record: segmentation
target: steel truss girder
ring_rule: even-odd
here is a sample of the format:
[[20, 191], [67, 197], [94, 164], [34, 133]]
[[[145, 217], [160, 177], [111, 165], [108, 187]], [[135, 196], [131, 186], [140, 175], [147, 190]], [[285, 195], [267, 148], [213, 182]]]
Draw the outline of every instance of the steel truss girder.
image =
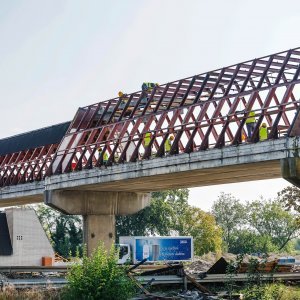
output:
[[[264, 121], [269, 126], [269, 138], [279, 138], [284, 134], [292, 132], [292, 125], [299, 107], [300, 89], [300, 48], [283, 52], [238, 64], [158, 86], [148, 93], [141, 91], [125, 96], [79, 108], [66, 134], [59, 145], [49, 145], [0, 156], [0, 187], [43, 179], [47, 176], [97, 167], [104, 167], [117, 163], [123, 163], [165, 156], [165, 143], [172, 135], [174, 138], [169, 155], [192, 152], [242, 143], [242, 135], [246, 137], [245, 122], [251, 110], [255, 111], [257, 120], [253, 136], [249, 139], [252, 143], [257, 141], [259, 128]], [[149, 146], [145, 145], [145, 133], [151, 133]], [[108, 154], [108, 161], [104, 162], [104, 153]]]

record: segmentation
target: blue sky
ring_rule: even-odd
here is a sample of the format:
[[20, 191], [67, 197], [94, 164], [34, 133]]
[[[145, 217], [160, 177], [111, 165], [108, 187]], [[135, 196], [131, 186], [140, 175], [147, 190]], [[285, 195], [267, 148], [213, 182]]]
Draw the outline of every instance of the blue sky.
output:
[[[69, 120], [73, 117], [78, 107], [115, 97], [119, 91], [132, 92], [139, 90], [143, 81], [151, 81], [163, 83], [287, 49], [300, 46], [299, 37], [300, 2], [288, 0], [284, 1], [251, 1], [157, 0], [71, 1], [41, 0], [0, 0], [0, 83], [1, 119], [0, 138]], [[251, 191], [252, 198], [261, 195], [272, 197], [286, 183], [282, 180], [270, 181], [235, 185], [193, 189], [191, 193], [191, 203], [207, 209], [220, 191], [228, 189], [239, 198], [243, 197], [245, 190]]]

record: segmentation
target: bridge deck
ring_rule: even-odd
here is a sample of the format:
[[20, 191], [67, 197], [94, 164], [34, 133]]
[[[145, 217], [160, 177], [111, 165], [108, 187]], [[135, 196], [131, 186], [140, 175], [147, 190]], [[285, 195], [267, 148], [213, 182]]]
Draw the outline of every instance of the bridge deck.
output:
[[294, 157], [300, 154], [298, 146], [300, 138], [295, 137], [267, 141], [251, 144], [251, 143], [217, 149], [212, 149], [185, 154], [176, 155], [162, 158], [155, 158], [147, 160], [111, 166], [107, 168], [103, 167], [46, 177], [45, 181], [2, 188], [0, 194], [0, 206], [5, 206], [13, 203], [18, 204], [24, 201], [29, 202], [43, 201], [43, 191], [48, 190], [80, 190], [144, 192], [184, 187], [206, 186], [211, 185], [256, 180], [281, 178], [280, 160], [289, 157]]

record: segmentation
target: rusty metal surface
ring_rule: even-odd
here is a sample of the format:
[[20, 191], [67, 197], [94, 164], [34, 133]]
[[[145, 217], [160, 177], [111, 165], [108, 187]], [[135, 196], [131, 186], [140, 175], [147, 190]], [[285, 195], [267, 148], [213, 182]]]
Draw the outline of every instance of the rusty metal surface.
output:
[[[133, 162], [138, 160], [197, 151], [204, 151], [209, 148], [219, 148], [242, 143], [244, 138], [253, 143], [259, 141], [259, 127], [266, 122], [270, 139], [298, 135], [299, 129], [298, 113], [300, 92], [300, 48], [297, 48], [212, 71], [158, 86], [147, 92], [141, 91], [84, 107], [79, 108], [67, 132], [59, 144], [47, 148], [43, 147], [20, 152], [0, 157], [0, 186], [4, 186], [43, 179], [47, 176], [120, 163]], [[245, 123], [250, 111], [255, 111], [256, 121], [252, 137], [247, 136]], [[165, 144], [172, 135], [173, 139], [169, 154], [165, 150]], [[149, 146], [145, 145], [145, 133], [151, 133]]]

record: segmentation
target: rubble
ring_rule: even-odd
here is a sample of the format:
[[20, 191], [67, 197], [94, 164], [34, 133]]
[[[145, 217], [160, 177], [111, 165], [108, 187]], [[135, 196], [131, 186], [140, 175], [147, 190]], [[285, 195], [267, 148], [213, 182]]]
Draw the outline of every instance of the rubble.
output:
[[181, 291], [173, 291], [161, 293], [154, 293], [150, 295], [141, 295], [140, 297], [136, 297], [131, 300], [170, 300], [168, 299], [177, 300], [225, 300], [227, 299], [238, 300], [242, 299], [242, 295], [240, 294], [231, 295], [231, 299], [229, 296], [226, 292], [223, 292], [216, 295], [208, 295], [204, 293], [202, 293], [196, 290], [185, 290]]
[[193, 275], [198, 274], [204, 272], [205, 272], [215, 263], [213, 262], [209, 262], [202, 259], [197, 259], [199, 260], [196, 260], [190, 264], [185, 266], [185, 269], [187, 273]]
[[[225, 282], [228, 265], [233, 262], [233, 271], [238, 281], [248, 280], [247, 275], [249, 269], [254, 268], [253, 272], [257, 275], [257, 272], [265, 275], [269, 273], [273, 276], [283, 273], [300, 272], [300, 267], [295, 259], [296, 264], [285, 263], [281, 263], [277, 256], [273, 255], [267, 258], [258, 256], [245, 255], [243, 261], [237, 264], [237, 256], [232, 254], [227, 254], [223, 257], [219, 257], [213, 254], [209, 254], [200, 258], [195, 258], [195, 262], [180, 264], [168, 264], [159, 266], [159, 268], [149, 269], [141, 273], [130, 273], [134, 279], [134, 275], [143, 275], [152, 278], [146, 285], [140, 287], [141, 293], [140, 299], [149, 299], [164, 300], [171, 299], [175, 300], [183, 299], [200, 300], [243, 299], [241, 294], [230, 295], [226, 292], [211, 293], [206, 284], [213, 281], [205, 281], [206, 278], [210, 279], [215, 278], [216, 282], [221, 283]], [[157, 281], [160, 276], [173, 276], [184, 277], [183, 284], [184, 290], [180, 291], [162, 292], [158, 294], [150, 292], [151, 285]], [[199, 279], [204, 281], [199, 284]], [[279, 275], [275, 278], [281, 278]], [[137, 268], [133, 267], [132, 271]]]
[[199, 300], [214, 300], [223, 299], [217, 296], [207, 295], [206, 295], [198, 291], [194, 291], [186, 290], [188, 291], [183, 291], [183, 292], [178, 294], [179, 299]]

